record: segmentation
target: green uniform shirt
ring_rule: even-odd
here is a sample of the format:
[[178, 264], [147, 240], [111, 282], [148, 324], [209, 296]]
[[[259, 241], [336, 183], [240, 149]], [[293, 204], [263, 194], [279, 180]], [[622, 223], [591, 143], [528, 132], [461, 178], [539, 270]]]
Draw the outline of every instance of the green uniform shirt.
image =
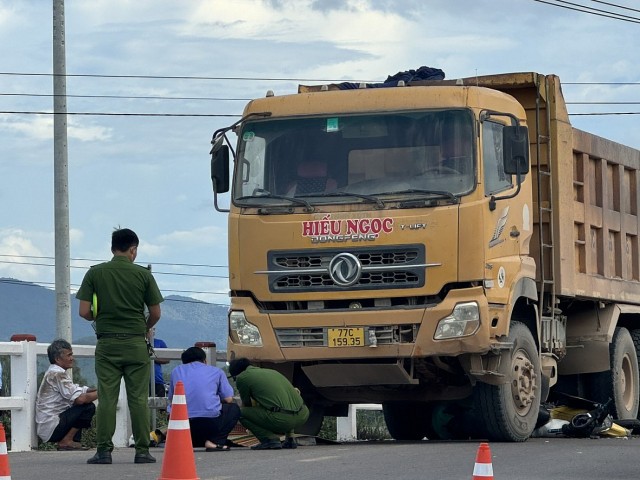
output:
[[251, 399], [253, 399], [261, 406], [270, 411], [275, 407], [285, 410], [296, 412], [300, 410], [303, 405], [303, 400], [302, 398], [285, 376], [275, 370], [250, 366], [247, 369], [236, 377], [236, 386], [240, 394], [243, 404], [247, 405], [251, 405]]
[[132, 262], [125, 256], [115, 255], [111, 261], [92, 266], [86, 274], [76, 295], [76, 299], [92, 302], [93, 294], [97, 294], [98, 304], [98, 311], [96, 319], [96, 334], [112, 333], [145, 334], [147, 329], [144, 311], [145, 305], [157, 305], [164, 300], [153, 276], [149, 270]]

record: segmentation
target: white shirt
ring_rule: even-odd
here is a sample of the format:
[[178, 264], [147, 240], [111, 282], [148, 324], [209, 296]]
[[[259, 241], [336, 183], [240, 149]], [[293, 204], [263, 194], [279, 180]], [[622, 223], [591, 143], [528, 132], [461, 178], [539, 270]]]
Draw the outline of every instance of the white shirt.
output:
[[59, 422], [59, 415], [74, 405], [74, 401], [82, 394], [86, 393], [89, 387], [86, 386], [82, 387], [77, 384], [74, 384], [65, 369], [57, 365], [52, 364], [45, 373], [37, 395], [36, 404], [36, 412], [37, 434], [44, 442], [48, 441]]
[[0, 389], [2, 389], [2, 363], [0, 363]]

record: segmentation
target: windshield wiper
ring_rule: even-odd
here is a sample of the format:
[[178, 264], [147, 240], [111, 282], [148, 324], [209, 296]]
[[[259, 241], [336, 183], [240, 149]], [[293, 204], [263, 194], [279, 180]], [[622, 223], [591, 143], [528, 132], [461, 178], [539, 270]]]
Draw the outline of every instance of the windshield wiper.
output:
[[338, 192], [333, 192], [316, 195], [312, 196], [325, 197], [336, 197], [343, 196], [360, 198], [376, 204], [377, 209], [385, 209], [385, 203], [380, 199], [376, 196], [363, 194], [353, 193], [341, 191], [336, 191]]
[[391, 192], [386, 192], [389, 194], [416, 194], [433, 195], [443, 197], [450, 199], [453, 203], [459, 203], [459, 197], [450, 192], [446, 191], [435, 190], [419, 189], [408, 189], [404, 190]]
[[264, 198], [279, 199], [286, 200], [292, 203], [301, 205], [305, 207], [305, 212], [310, 213], [315, 211], [315, 208], [307, 201], [301, 198], [280, 195], [272, 194], [265, 190], [259, 192], [259, 194], [254, 196], [246, 196], [240, 197], [236, 200], [243, 200], [260, 198]]

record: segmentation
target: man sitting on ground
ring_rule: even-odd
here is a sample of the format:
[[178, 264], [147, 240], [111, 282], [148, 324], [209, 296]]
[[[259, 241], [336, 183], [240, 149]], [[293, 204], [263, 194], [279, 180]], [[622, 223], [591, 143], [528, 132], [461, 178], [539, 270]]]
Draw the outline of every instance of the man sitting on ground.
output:
[[205, 447], [206, 452], [222, 452], [229, 451], [226, 438], [237, 423], [240, 416], [240, 409], [233, 399], [234, 392], [225, 374], [220, 368], [206, 364], [206, 354], [202, 348], [193, 346], [182, 352], [181, 359], [183, 364], [174, 368], [171, 373], [171, 380], [169, 392], [169, 402], [172, 401], [176, 386], [178, 381], [182, 381], [184, 385], [192, 442], [193, 447]]
[[37, 433], [43, 442], [57, 442], [57, 450], [88, 450], [80, 444], [82, 429], [90, 427], [92, 418], [95, 412], [95, 406], [93, 402], [98, 398], [96, 389], [78, 385], [73, 382], [67, 371], [73, 367], [74, 359], [71, 345], [63, 339], [58, 339], [53, 341], [47, 349], [50, 365], [44, 376], [37, 395], [36, 404], [36, 413]]

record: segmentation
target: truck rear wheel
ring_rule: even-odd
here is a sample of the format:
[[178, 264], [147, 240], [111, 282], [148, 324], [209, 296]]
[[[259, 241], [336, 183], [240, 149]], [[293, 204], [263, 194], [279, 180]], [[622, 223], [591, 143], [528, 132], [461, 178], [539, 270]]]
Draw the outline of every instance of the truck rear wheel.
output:
[[522, 322], [512, 321], [507, 341], [513, 342], [513, 349], [503, 352], [502, 362], [508, 362], [511, 379], [508, 384], [492, 385], [478, 382], [474, 389], [474, 413], [473, 418], [476, 428], [476, 435], [495, 441], [509, 441], [516, 442], [525, 441], [533, 431], [537, 421], [541, 399], [541, 368], [538, 350], [530, 330]]
[[615, 419], [634, 419], [638, 416], [639, 400], [639, 389], [640, 383], [637, 351], [631, 334], [625, 327], [616, 327], [609, 349], [610, 355], [610, 370], [589, 375], [589, 400], [601, 403], [607, 402], [609, 398], [613, 398], [613, 404], [608, 410]]
[[[639, 367], [639, 377], [640, 375], [640, 329], [635, 329], [630, 331], [630, 332], [635, 349]], [[640, 399], [639, 401], [639, 407], [638, 411], [637, 418], [640, 419]]]
[[417, 441], [426, 437], [430, 439], [439, 438], [435, 434], [431, 424], [432, 418], [432, 409], [430, 404], [425, 402], [388, 402], [382, 404], [383, 414], [386, 425], [390, 435], [396, 440], [413, 441]]

